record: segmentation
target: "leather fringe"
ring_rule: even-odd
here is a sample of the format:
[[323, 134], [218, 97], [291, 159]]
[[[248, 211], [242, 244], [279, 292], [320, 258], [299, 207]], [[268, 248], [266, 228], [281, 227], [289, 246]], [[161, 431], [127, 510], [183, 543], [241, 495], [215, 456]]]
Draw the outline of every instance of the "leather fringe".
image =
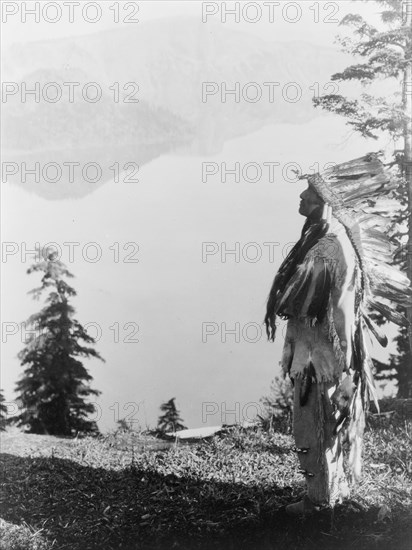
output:
[[343, 351], [341, 346], [339, 337], [337, 333], [333, 319], [333, 313], [332, 308], [329, 308], [328, 321], [328, 338], [331, 343], [332, 341], [334, 354], [338, 361], [339, 366], [342, 372], [346, 371], [348, 366], [346, 364], [346, 355]]

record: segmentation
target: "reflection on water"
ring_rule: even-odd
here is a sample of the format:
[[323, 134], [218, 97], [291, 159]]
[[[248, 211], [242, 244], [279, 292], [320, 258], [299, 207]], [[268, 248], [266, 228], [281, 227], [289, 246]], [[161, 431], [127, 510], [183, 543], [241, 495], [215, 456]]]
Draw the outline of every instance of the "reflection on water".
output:
[[220, 153], [227, 140], [254, 132], [269, 124], [304, 123], [321, 114], [312, 107], [311, 99], [319, 86], [330, 79], [330, 74], [336, 71], [336, 54], [330, 49], [299, 42], [287, 43], [266, 42], [249, 34], [212, 24], [205, 25], [193, 18], [165, 18], [140, 24], [138, 33], [135, 29], [110, 30], [90, 35], [15, 45], [10, 48], [3, 78], [8, 83], [3, 121], [4, 164], [2, 181], [10, 181], [48, 199], [78, 198], [87, 195], [110, 179], [131, 177], [143, 165], [167, 152], [204, 156]]

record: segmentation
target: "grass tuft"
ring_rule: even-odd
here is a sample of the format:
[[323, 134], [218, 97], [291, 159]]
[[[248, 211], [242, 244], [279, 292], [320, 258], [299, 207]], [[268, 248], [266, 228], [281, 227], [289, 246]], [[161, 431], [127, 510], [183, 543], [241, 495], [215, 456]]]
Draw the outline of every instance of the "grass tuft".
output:
[[146, 549], [175, 548], [191, 550], [213, 548], [225, 550], [229, 548], [262, 550], [299, 549], [367, 549], [408, 548], [411, 535], [410, 516], [412, 505], [411, 425], [402, 420], [372, 417], [371, 424], [365, 435], [365, 464], [362, 482], [352, 492], [352, 500], [310, 520], [292, 520], [285, 515], [282, 506], [300, 498], [304, 490], [303, 477], [299, 474], [296, 456], [292, 451], [293, 440], [290, 435], [265, 432], [258, 428], [246, 430], [238, 427], [210, 440], [188, 445], [165, 442], [140, 434], [120, 434], [104, 438], [62, 439], [49, 436], [9, 433], [3, 435], [1, 511], [3, 517], [1, 547], [7, 550], [31, 550]]

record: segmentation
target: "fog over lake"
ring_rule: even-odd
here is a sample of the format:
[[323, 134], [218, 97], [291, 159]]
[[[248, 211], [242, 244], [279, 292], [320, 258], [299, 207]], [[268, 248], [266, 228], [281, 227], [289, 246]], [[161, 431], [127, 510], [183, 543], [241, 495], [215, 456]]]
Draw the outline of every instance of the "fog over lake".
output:
[[[282, 20], [225, 24], [217, 17], [202, 23], [202, 3], [142, 2], [138, 25], [115, 24], [106, 16], [92, 30], [83, 22], [76, 27], [41, 24], [27, 26], [27, 34], [7, 32], [3, 40], [9, 52], [2, 80], [40, 84], [40, 101], [21, 101], [21, 88], [9, 94], [3, 109], [3, 162], [7, 162], [8, 178], [2, 177], [2, 199], [3, 267], [2, 321], [11, 327], [24, 321], [42, 306], [26, 293], [39, 284], [39, 275], [26, 275], [36, 244], [56, 243], [61, 249], [61, 259], [75, 276], [72, 283], [78, 294], [73, 301], [77, 318], [97, 340], [96, 348], [106, 361], [84, 361], [94, 378], [93, 387], [103, 392], [97, 400], [100, 429], [114, 428], [116, 419], [126, 417], [154, 427], [161, 403], [174, 396], [186, 425], [192, 427], [246, 420], [259, 412], [259, 399], [269, 391], [270, 382], [278, 372], [283, 340], [281, 324], [275, 344], [267, 343], [262, 324], [266, 300], [274, 276], [289, 247], [298, 239], [304, 219], [298, 213], [298, 197], [306, 183], [293, 181], [296, 167], [304, 173], [384, 148], [388, 144], [353, 136], [342, 118], [327, 114], [311, 105], [314, 92], [326, 93], [332, 75], [353, 61], [339, 52], [332, 38], [343, 30], [336, 24], [315, 26], [312, 13], [304, 9], [302, 24]], [[3, 335], [2, 383], [7, 401], [14, 401], [14, 384], [22, 371], [16, 355], [23, 346], [24, 334], [21, 330]], [[94, 104], [80, 99], [68, 101], [66, 82], [98, 83], [103, 97]], [[55, 103], [44, 101], [43, 92], [47, 82], [59, 83], [64, 96]], [[28, 168], [39, 162], [39, 177], [29, 173], [23, 178], [24, 162]], [[355, 7], [348, 2], [337, 2], [340, 17]], [[131, 102], [114, 101], [116, 94], [128, 96]], [[54, 182], [56, 165], [62, 169], [61, 177]], [[82, 168], [92, 162], [85, 178]], [[391, 347], [376, 357], [387, 357]], [[238, 82], [239, 90], [230, 94]]]

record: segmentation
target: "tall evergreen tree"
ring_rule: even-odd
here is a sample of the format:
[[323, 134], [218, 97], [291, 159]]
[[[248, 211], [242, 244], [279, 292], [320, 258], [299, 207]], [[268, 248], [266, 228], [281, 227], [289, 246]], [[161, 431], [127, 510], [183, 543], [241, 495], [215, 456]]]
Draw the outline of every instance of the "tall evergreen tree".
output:
[[36, 299], [48, 291], [44, 309], [28, 318], [27, 323], [32, 329], [26, 342], [26, 346], [18, 355], [22, 365], [26, 367], [22, 376], [15, 387], [22, 406], [22, 412], [16, 419], [18, 425], [24, 426], [32, 433], [68, 436], [78, 433], [98, 433], [97, 424], [87, 418], [95, 409], [93, 404], [85, 401], [90, 396], [96, 396], [101, 393], [90, 388], [91, 376], [78, 358], [93, 357], [104, 360], [90, 345], [95, 343], [94, 339], [88, 335], [82, 326], [74, 317], [75, 311], [68, 300], [76, 295], [76, 291], [64, 280], [73, 276], [53, 252], [46, 251], [41, 260], [27, 270], [28, 273], [38, 272], [42, 273], [41, 286], [29, 292]]
[[183, 421], [180, 417], [180, 413], [177, 409], [175, 403], [175, 398], [173, 398], [168, 401], [160, 406], [160, 410], [164, 413], [159, 417], [158, 422], [157, 429], [162, 432], [167, 432], [169, 431], [174, 432], [180, 430], [186, 429], [187, 428], [183, 425]]
[[[347, 117], [349, 126], [366, 138], [377, 138], [380, 132], [388, 135], [393, 143], [394, 165], [398, 164], [398, 176], [400, 184], [397, 194], [400, 205], [399, 216], [394, 220], [389, 229], [392, 240], [398, 249], [394, 261], [406, 270], [412, 282], [412, 8], [411, 3], [400, 0], [375, 0], [374, 4], [380, 5], [382, 9], [380, 15], [385, 30], [380, 30], [369, 23], [360, 14], [350, 14], [344, 17], [340, 24], [353, 27], [354, 39], [338, 37], [343, 50], [366, 61], [347, 67], [343, 72], [332, 75], [332, 80], [340, 82], [359, 81], [370, 93], [361, 93], [359, 98], [348, 97], [338, 94], [331, 94], [314, 98], [314, 104], [326, 110]], [[401, 329], [396, 340], [398, 355], [391, 355], [389, 365], [375, 361], [379, 379], [384, 380], [396, 379], [398, 386], [398, 397], [406, 397], [412, 394], [412, 364], [411, 360], [412, 340], [412, 304], [406, 304], [403, 313], [407, 316], [410, 324], [409, 329]], [[392, 94], [385, 93], [385, 97], [377, 96], [372, 85], [383, 80], [393, 83], [395, 88]], [[402, 148], [396, 148], [400, 140]]]
[[0, 430], [3, 431], [6, 429], [7, 419], [7, 408], [4, 403], [5, 403], [5, 399], [3, 394], [3, 390], [0, 390]]

